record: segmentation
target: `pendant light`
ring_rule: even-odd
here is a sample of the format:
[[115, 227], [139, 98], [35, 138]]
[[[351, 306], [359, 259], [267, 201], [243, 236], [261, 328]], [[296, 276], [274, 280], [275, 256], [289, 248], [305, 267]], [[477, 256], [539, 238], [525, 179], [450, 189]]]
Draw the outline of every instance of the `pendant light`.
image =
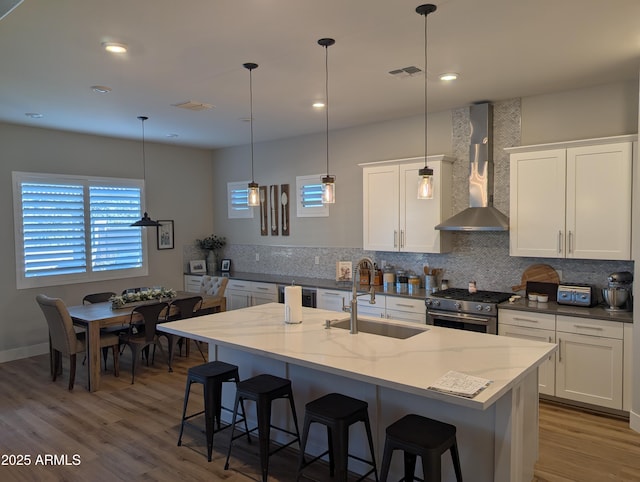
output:
[[249, 70], [250, 82], [250, 138], [251, 160], [251, 181], [248, 185], [248, 206], [252, 207], [259, 206], [260, 204], [259, 185], [254, 180], [254, 152], [253, 129], [253, 105], [252, 82], [252, 71], [259, 66], [255, 63], [244, 63], [243, 66]]
[[[161, 225], [158, 222], [153, 220], [149, 217], [147, 212], [144, 213], [143, 217], [139, 220], [129, 226], [136, 227], [156, 227]], [[146, 181], [146, 170], [145, 147], [144, 122], [149, 119], [147, 116], [138, 116], [137, 118], [141, 121], [142, 127], [142, 148], [143, 170], [143, 180]]]
[[335, 177], [329, 174], [329, 113], [328, 78], [328, 47], [335, 44], [335, 40], [330, 38], [325, 38], [318, 40], [318, 44], [325, 48], [325, 107], [326, 129], [326, 160], [327, 172], [326, 176], [322, 177], [322, 200], [323, 204], [331, 204], [335, 203]]
[[424, 16], [424, 100], [424, 158], [425, 164], [424, 168], [420, 169], [418, 173], [420, 177], [417, 195], [418, 199], [433, 199], [433, 169], [429, 168], [427, 164], [427, 71], [427, 16], [436, 10], [436, 5], [430, 4], [422, 4], [415, 9], [417, 13]]

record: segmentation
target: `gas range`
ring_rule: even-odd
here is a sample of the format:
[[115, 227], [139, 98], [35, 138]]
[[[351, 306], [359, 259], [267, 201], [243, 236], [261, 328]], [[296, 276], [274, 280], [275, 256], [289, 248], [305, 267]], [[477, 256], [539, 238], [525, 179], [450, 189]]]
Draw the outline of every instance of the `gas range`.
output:
[[425, 300], [427, 319], [427, 324], [493, 334], [497, 334], [497, 326], [498, 304], [509, 299], [513, 295], [509, 293], [480, 290], [472, 293], [465, 289], [452, 288], [428, 294]]

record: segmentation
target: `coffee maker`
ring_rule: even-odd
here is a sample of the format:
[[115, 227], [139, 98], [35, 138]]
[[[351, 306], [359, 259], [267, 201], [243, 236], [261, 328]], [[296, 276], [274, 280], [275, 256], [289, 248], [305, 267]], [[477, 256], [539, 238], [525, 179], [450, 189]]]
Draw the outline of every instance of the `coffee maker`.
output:
[[605, 309], [609, 311], [632, 311], [632, 291], [633, 273], [624, 271], [626, 272], [617, 272], [611, 273], [608, 277], [608, 286], [602, 289], [602, 295], [604, 300], [607, 305]]

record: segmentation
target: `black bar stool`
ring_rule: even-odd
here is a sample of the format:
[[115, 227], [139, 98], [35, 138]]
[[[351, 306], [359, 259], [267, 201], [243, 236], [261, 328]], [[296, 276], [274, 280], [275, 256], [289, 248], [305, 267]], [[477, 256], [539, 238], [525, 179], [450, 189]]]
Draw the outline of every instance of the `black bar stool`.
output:
[[[374, 452], [373, 442], [368, 412], [368, 403], [348, 396], [336, 393], [331, 393], [306, 404], [305, 416], [300, 455], [298, 474], [298, 479], [304, 468], [326, 455], [329, 455], [330, 476], [333, 477], [337, 465], [337, 481], [346, 482], [348, 477], [348, 457], [372, 465], [371, 469], [357, 480], [364, 480], [369, 474], [374, 473], [376, 482], [378, 480]], [[315, 422], [327, 426], [328, 450], [306, 462], [304, 455], [310, 425]], [[357, 422], [364, 422], [369, 444], [371, 460], [367, 460], [348, 453], [349, 426]]]
[[[235, 427], [238, 405], [242, 405], [243, 400], [251, 400], [256, 402], [257, 420], [257, 426], [247, 432], [247, 437], [250, 432], [258, 430], [260, 459], [263, 482], [267, 482], [269, 457], [274, 454], [300, 440], [298, 425], [290, 380], [268, 374], [261, 374], [238, 383], [236, 393], [232, 425], [233, 426], [225, 466], [226, 471], [229, 467], [229, 459], [234, 440], [245, 434], [234, 436]], [[295, 428], [295, 433], [271, 424], [271, 407], [274, 400], [286, 397], [289, 401]], [[293, 436], [292, 440], [269, 453], [270, 433], [271, 428], [275, 429]]]
[[[230, 425], [221, 426], [221, 412], [223, 408], [221, 403], [222, 387], [222, 382], [233, 382], [237, 385], [240, 381], [237, 366], [219, 361], [212, 361], [188, 369], [182, 418], [179, 437], [177, 445], [181, 446], [183, 432], [185, 421], [204, 413], [205, 417], [208, 461], [212, 460], [213, 434], [226, 428]], [[204, 396], [204, 410], [187, 416], [186, 415], [191, 383], [202, 383]], [[245, 429], [249, 430], [244, 415], [244, 407], [242, 407], [243, 418], [237, 422], [245, 421]]]
[[456, 430], [455, 426], [410, 413], [387, 427], [381, 474], [381, 482], [386, 482], [388, 475], [393, 450], [404, 450], [404, 481], [411, 482], [416, 479], [414, 475], [417, 455], [422, 458], [425, 481], [432, 482], [439, 482], [441, 478], [441, 455], [450, 449], [457, 481], [462, 482], [462, 476], [456, 438]]

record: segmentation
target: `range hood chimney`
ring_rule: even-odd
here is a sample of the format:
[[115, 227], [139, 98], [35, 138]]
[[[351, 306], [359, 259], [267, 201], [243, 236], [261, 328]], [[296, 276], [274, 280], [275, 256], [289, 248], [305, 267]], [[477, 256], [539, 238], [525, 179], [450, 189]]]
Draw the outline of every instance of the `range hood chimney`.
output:
[[471, 130], [469, 155], [470, 159], [469, 182], [469, 207], [435, 227], [436, 230], [451, 231], [507, 231], [509, 227], [509, 221], [507, 217], [493, 206], [493, 166], [492, 157], [493, 117], [492, 106], [488, 103], [470, 105], [470, 120]]

